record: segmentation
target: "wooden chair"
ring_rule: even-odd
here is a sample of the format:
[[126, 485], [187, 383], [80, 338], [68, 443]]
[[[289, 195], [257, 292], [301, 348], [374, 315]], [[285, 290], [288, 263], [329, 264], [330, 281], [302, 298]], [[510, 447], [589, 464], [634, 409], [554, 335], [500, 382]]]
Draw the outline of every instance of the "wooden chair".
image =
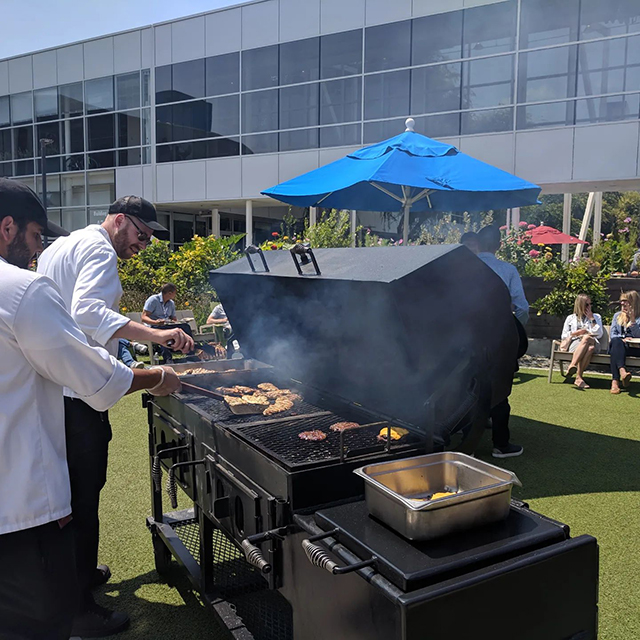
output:
[[[564, 362], [570, 363], [573, 357], [573, 353], [566, 351], [560, 351], [560, 340], [553, 340], [551, 348], [550, 361], [548, 376], [548, 383], [551, 383], [554, 365], [557, 360], [561, 373], [564, 377]], [[591, 360], [591, 364], [597, 364], [606, 366], [610, 366], [610, 357], [606, 352], [609, 344], [610, 326], [606, 324], [603, 328], [603, 335], [599, 340], [602, 349], [601, 353], [594, 355]], [[640, 367], [640, 358], [636, 357], [626, 357], [626, 364], [630, 367]]]

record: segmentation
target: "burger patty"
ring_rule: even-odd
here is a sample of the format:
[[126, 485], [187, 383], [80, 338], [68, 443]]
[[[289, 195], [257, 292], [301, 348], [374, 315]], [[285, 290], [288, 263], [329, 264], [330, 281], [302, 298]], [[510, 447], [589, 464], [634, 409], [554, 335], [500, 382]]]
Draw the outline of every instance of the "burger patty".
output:
[[298, 434], [298, 437], [303, 440], [312, 441], [321, 441], [327, 439], [327, 434], [320, 430], [313, 430], [309, 431], [305, 431]]
[[333, 424], [329, 427], [331, 431], [340, 432], [351, 428], [360, 426], [359, 423], [351, 422], [340, 422]]

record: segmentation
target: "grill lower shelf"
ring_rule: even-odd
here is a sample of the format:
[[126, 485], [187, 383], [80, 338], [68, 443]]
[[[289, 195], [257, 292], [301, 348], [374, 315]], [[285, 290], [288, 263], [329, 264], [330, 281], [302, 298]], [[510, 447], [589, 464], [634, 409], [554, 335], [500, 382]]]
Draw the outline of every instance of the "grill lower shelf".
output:
[[[213, 550], [216, 561], [213, 566], [214, 582], [216, 586], [215, 597], [225, 599], [233, 608], [255, 640], [293, 640], [292, 608], [287, 600], [276, 591], [270, 590], [258, 571], [246, 562], [241, 552], [219, 531], [215, 531], [213, 538]], [[198, 563], [200, 539], [197, 520], [195, 518], [172, 523], [171, 526], [182, 543]]]

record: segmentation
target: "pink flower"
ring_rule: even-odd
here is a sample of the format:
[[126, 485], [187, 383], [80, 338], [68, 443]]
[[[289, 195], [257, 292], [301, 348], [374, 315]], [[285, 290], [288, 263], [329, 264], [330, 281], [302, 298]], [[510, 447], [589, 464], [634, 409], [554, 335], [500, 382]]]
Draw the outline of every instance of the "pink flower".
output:
[[518, 239], [517, 241], [517, 245], [520, 245], [518, 246], [522, 245], [523, 241], [522, 239]]
[[535, 229], [536, 227], [536, 225], [532, 224], [530, 224], [526, 227], [529, 229]]
[[630, 217], [628, 217], [623, 220], [625, 221], [623, 222], [628, 223], [632, 222], [632, 218]]
[[278, 232], [272, 232], [272, 237], [276, 238], [280, 235], [279, 234]]
[[540, 252], [534, 249], [530, 250], [528, 255], [533, 258], [537, 258], [540, 254]]
[[621, 233], [628, 233], [629, 229], [627, 228], [625, 228], [620, 230]]
[[520, 221], [519, 224], [520, 227], [527, 227], [528, 225], [528, 223], [524, 221]]
[[398, 242], [399, 245], [403, 244], [403, 239], [400, 239]]
[[507, 225], [502, 225], [504, 226], [500, 226], [499, 229], [502, 231], [507, 229]]

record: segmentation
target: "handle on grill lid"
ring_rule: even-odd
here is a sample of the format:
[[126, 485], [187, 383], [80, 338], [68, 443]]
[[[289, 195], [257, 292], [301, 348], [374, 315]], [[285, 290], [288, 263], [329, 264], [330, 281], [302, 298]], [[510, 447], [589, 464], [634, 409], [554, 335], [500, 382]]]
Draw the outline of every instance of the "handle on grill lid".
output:
[[375, 566], [378, 557], [373, 556], [368, 560], [353, 563], [342, 567], [332, 560], [328, 553], [319, 545], [313, 544], [317, 541], [336, 535], [339, 531], [337, 528], [328, 532], [316, 535], [302, 541], [302, 547], [310, 562], [314, 565], [326, 570], [334, 575], [338, 575], [350, 573], [368, 567]]
[[257, 253], [260, 257], [263, 264], [264, 269], [265, 273], [270, 271], [267, 265], [262, 249], [255, 245], [251, 245], [246, 248], [244, 252], [250, 265], [251, 271], [255, 274], [256, 270], [251, 257], [251, 254], [255, 254]]
[[289, 250], [299, 275], [304, 275], [301, 266], [308, 264], [310, 258], [315, 270], [316, 275], [322, 275], [310, 245], [306, 243], [298, 243]]

